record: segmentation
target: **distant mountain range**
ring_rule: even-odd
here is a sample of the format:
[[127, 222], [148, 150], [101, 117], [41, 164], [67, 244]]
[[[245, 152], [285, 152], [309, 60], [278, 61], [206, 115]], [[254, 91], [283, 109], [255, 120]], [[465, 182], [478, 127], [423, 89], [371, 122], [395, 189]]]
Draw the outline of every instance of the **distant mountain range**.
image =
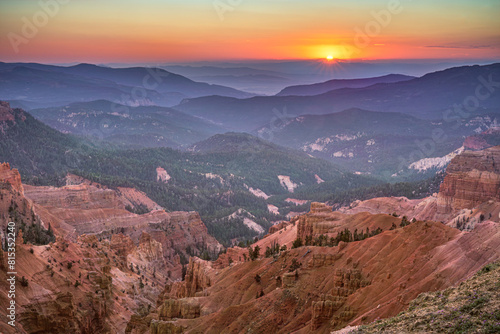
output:
[[[496, 80], [500, 77], [500, 63], [490, 65], [458, 67], [428, 74], [422, 77], [400, 82], [384, 84], [378, 84], [362, 88], [344, 88], [313, 96], [288, 96], [256, 97], [245, 99], [237, 99], [228, 97], [212, 96], [185, 100], [175, 108], [197, 116], [205, 118], [239, 131], [251, 131], [258, 127], [270, 122], [275, 118], [277, 113], [295, 116], [313, 114], [328, 114], [342, 111], [351, 108], [358, 108], [375, 111], [405, 113], [421, 118], [441, 120], [445, 117], [444, 111], [456, 104], [462, 104], [467, 102], [467, 98], [476, 94], [477, 87], [482, 85], [483, 81]], [[492, 93], [485, 99], [481, 100], [476, 108], [472, 108], [471, 114], [480, 114], [484, 109], [489, 108], [496, 110], [500, 110], [500, 90], [492, 86]], [[448, 114], [448, 119], [458, 116]]]
[[161, 67], [168, 71], [182, 75], [196, 81], [206, 82], [212, 84], [217, 84], [231, 87], [248, 92], [264, 95], [272, 95], [289, 85], [303, 81], [294, 76], [286, 73], [269, 70], [262, 70], [257, 68], [243, 67], [228, 67], [206, 66], [192, 66], [173, 65]]
[[[314, 84], [334, 79], [354, 79], [378, 77], [396, 73], [410, 76], [419, 77], [431, 72], [439, 71], [447, 68], [477, 64], [484, 65], [494, 62], [494, 60], [486, 61], [471, 60], [467, 61], [445, 60], [401, 60], [379, 61], [363, 61], [343, 60], [327, 61], [323, 59], [308, 60], [240, 61], [223, 62], [217, 61], [193, 62], [182, 64], [174, 64], [158, 65], [168, 71], [182, 75], [194, 80], [223, 85], [250, 92], [266, 95], [275, 95], [288, 86]], [[113, 68], [133, 65], [113, 64]], [[275, 78], [283, 78], [287, 81], [279, 81]]]
[[276, 95], [279, 96], [288, 96], [292, 95], [301, 96], [309, 96], [318, 95], [342, 88], [362, 88], [381, 83], [393, 83], [411, 80], [416, 77], [394, 74], [389, 75], [371, 78], [353, 79], [334, 79], [322, 83], [307, 85], [290, 86], [284, 89]]
[[[497, 88], [500, 75], [500, 64], [458, 67], [428, 74], [418, 78], [401, 75], [390, 75], [365, 79], [331, 80], [318, 84], [287, 87], [277, 96], [256, 96], [242, 99], [249, 94], [219, 86], [198, 83], [179, 75], [162, 70], [137, 67], [116, 69], [86, 64], [67, 67], [32, 64], [0, 64], [0, 94], [13, 98], [13, 106], [28, 107], [36, 118], [62, 132], [99, 138], [128, 147], [159, 147], [186, 148], [211, 136], [232, 131], [250, 133], [279, 145], [302, 151], [360, 173], [367, 173], [388, 179], [395, 175], [409, 177], [414, 173], [431, 172], [446, 165], [454, 151], [460, 149], [465, 138], [497, 126], [500, 122], [500, 94]], [[209, 67], [176, 67], [177, 70], [208, 75], [224, 73], [234, 78], [238, 76], [268, 77], [280, 72], [242, 67], [224, 69]], [[422, 144], [434, 137], [435, 130], [443, 134], [443, 140], [432, 142], [432, 149], [421, 149]], [[454, 110], [452, 106], [470, 102], [467, 112]], [[162, 107], [172, 101], [182, 101], [172, 108]], [[410, 174], [400, 173], [415, 162], [419, 162], [407, 171]], [[188, 91], [191, 96], [203, 96], [187, 98]], [[476, 94], [487, 97], [479, 99]], [[168, 92], [175, 88], [177, 92]]]
[[222, 133], [227, 130], [201, 119], [167, 107], [149, 106], [131, 107], [104, 100], [99, 101], [73, 103], [65, 106], [31, 110], [30, 113], [39, 120], [62, 132], [88, 136], [134, 147], [169, 147], [178, 148], [200, 141], [218, 133]]
[[[303, 151], [315, 156], [331, 161], [353, 172], [373, 174], [390, 178], [394, 173], [398, 172], [403, 160], [423, 158], [426, 156], [420, 150], [418, 143], [428, 143], [433, 134], [439, 131], [445, 139], [436, 143], [432, 142], [432, 152], [424, 152], [433, 156], [444, 156], [462, 146], [464, 136], [474, 133], [471, 125], [482, 126], [486, 129], [494, 124], [494, 115], [464, 119], [457, 128], [428, 120], [419, 119], [407, 114], [388, 112], [376, 112], [353, 108], [342, 112], [324, 115], [303, 115], [275, 124], [269, 124], [257, 130], [255, 134], [265, 138], [269, 136], [275, 143]], [[403, 167], [408, 167], [412, 161], [408, 160]], [[428, 166], [429, 170], [435, 171], [435, 166]], [[411, 152], [417, 152], [411, 157]]]
[[224, 86], [196, 82], [185, 77], [161, 69], [140, 67], [128, 68], [111, 68], [87, 64], [81, 64], [69, 67], [46, 65], [31, 63], [0, 63], [0, 99], [12, 101], [16, 105], [31, 108], [58, 106], [74, 102], [83, 102], [104, 99], [132, 106], [153, 105], [169, 106], [179, 103], [182, 99], [212, 95], [216, 95], [243, 98], [255, 95]]

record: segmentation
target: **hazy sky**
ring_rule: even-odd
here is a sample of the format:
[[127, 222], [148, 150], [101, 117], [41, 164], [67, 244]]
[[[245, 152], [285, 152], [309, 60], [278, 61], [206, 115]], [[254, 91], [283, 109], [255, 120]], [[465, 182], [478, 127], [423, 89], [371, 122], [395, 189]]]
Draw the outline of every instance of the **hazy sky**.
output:
[[[500, 59], [500, 0], [338, 0], [94, 0], [0, 0], [0, 61], [79, 62], [147, 62], [225, 59], [293, 59], [334, 57], [372, 59], [415, 58]], [[379, 13], [377, 21], [373, 13]], [[41, 3], [48, 4], [42, 9]]]

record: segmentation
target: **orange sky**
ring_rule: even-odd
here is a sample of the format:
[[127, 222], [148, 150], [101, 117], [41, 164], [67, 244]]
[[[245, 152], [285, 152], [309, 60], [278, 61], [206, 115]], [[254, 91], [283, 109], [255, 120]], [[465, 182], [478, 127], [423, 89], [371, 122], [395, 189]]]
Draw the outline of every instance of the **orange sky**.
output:
[[[43, 9], [38, 1], [22, 0], [1, 0], [0, 5], [1, 20], [0, 27], [0, 61], [73, 62], [147, 62], [234, 59], [287, 59], [324, 58], [331, 54], [335, 58], [391, 59], [397, 58], [498, 59], [500, 55], [500, 1], [492, 0], [467, 1], [463, 0], [420, 1], [398, 0], [328, 0], [240, 0], [240, 5], [229, 5], [229, 0], [150, 0], [146, 1], [116, 0], [41, 0], [41, 3], [52, 4]], [[37, 32], [27, 29], [33, 24]], [[376, 20], [374, 13], [378, 13], [380, 17]]]

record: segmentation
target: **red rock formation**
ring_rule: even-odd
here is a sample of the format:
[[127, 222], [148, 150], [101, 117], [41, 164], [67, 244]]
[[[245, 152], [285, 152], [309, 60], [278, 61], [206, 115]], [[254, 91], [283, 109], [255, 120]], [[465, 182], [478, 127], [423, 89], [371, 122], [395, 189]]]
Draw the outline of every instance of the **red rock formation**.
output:
[[139, 205], [144, 205], [150, 210], [162, 210], [161, 206], [152, 200], [143, 192], [137, 190], [137, 189], [133, 188], [117, 187], [117, 194], [120, 199], [126, 206], [128, 205], [133, 208]]
[[31, 201], [25, 198], [24, 194], [24, 190], [19, 173], [16, 169], [10, 169], [10, 165], [8, 163], [0, 164], [0, 236], [4, 237], [5, 228], [10, 221], [17, 217], [17, 220], [24, 222], [26, 224], [39, 223], [47, 229], [49, 225], [38, 217]]
[[17, 169], [11, 169], [9, 163], [1, 163], [0, 166], [0, 181], [4, 183], [9, 183], [13, 188], [15, 190], [21, 193], [22, 194], [24, 194], [24, 190], [23, 186], [21, 182], [21, 177]]
[[311, 203], [311, 211], [307, 214], [300, 216], [297, 223], [297, 236], [304, 241], [308, 237], [313, 239], [323, 235], [329, 237], [336, 237], [339, 232], [346, 228], [353, 233], [357, 229], [358, 233], [365, 231], [367, 227], [372, 231], [378, 229], [387, 230], [391, 228], [392, 224], [400, 225], [401, 219], [390, 215], [381, 214], [373, 215], [366, 212], [361, 212], [351, 216], [335, 211], [331, 211], [331, 207], [325, 205], [320, 203]]
[[[145, 305], [154, 303], [165, 281], [181, 276], [181, 267], [178, 252], [184, 252], [189, 245], [196, 252], [197, 247], [210, 248], [218, 252], [221, 246], [208, 233], [198, 214], [193, 212], [179, 212], [169, 213], [159, 210], [143, 215], [134, 214], [124, 209], [124, 203], [119, 193], [94, 183], [69, 177], [68, 185], [60, 188], [26, 186], [28, 195], [34, 200], [35, 204], [22, 193], [19, 173], [5, 164], [0, 168], [0, 222], [4, 225], [9, 219], [9, 213], [15, 214], [18, 219], [28, 224], [41, 221], [50, 223], [58, 237], [55, 243], [44, 246], [24, 245], [19, 232], [16, 253], [16, 268], [19, 278], [24, 276], [28, 283], [28, 287], [18, 285], [16, 300], [18, 307], [18, 326], [20, 331], [29, 333], [55, 331], [63, 333], [123, 333], [131, 316]], [[10, 329], [6, 324], [6, 309], [8, 302], [5, 271], [0, 270], [0, 332], [9, 333]], [[208, 282], [202, 278], [202, 270], [193, 263], [188, 270], [188, 283], [184, 291], [190, 294], [204, 288]], [[150, 316], [146, 329], [153, 320], [157, 321], [157, 329], [162, 330], [168, 327], [165, 321]], [[132, 262], [134, 271], [129, 270]]]
[[289, 222], [284, 221], [270, 227], [269, 231], [269, 235], [270, 235], [279, 231], [285, 228], [286, 227], [290, 226], [292, 224]]
[[481, 150], [490, 147], [490, 146], [487, 142], [483, 137], [475, 136], [470, 136], [465, 139], [463, 146], [466, 148], [464, 149], [475, 150]]
[[172, 320], [176, 318], [187, 319], [192, 319], [200, 317], [200, 305], [192, 300], [184, 299], [180, 299], [176, 300], [172, 299], [169, 299], [164, 301], [162, 305], [157, 309], [159, 320]]
[[417, 220], [434, 220], [437, 212], [437, 194], [433, 194], [433, 195], [423, 199], [416, 199], [410, 200], [405, 197], [385, 197], [375, 198], [363, 201], [355, 201], [348, 207], [342, 207], [337, 211], [347, 214], [354, 214], [363, 212], [367, 212], [373, 214], [379, 214], [383, 213], [387, 214], [391, 214], [395, 213], [400, 216], [406, 215], [410, 221], [414, 218]]
[[[69, 175], [67, 179], [69, 185], [59, 188], [26, 186], [26, 196], [32, 199], [36, 205], [37, 211], [44, 221], [49, 221], [68, 238], [75, 240], [79, 234], [94, 234], [102, 238], [111, 239], [113, 235], [120, 234], [127, 235], [138, 248], [126, 256], [121, 257], [122, 263], [138, 265], [150, 268], [150, 274], [161, 269], [163, 276], [173, 279], [181, 278], [181, 267], [179, 259], [179, 254], [189, 257], [186, 250], [189, 248], [197, 254], [201, 254], [202, 250], [206, 249], [217, 254], [222, 247], [209, 233], [197, 212], [174, 212], [168, 213], [162, 210], [153, 211], [142, 215], [138, 215], [125, 210], [124, 190], [113, 190], [77, 177]], [[113, 247], [120, 247], [122, 240], [116, 239]], [[147, 199], [141, 198], [141, 203], [147, 203]], [[133, 193], [138, 194], [127, 190], [127, 196]]]
[[164, 300], [171, 299], [177, 299], [196, 296], [199, 293], [203, 294], [203, 292], [206, 288], [210, 287], [212, 283], [213, 271], [211, 264], [211, 262], [205, 261], [195, 257], [191, 257], [187, 266], [184, 282], [176, 282], [166, 285], [164, 290], [158, 299], [158, 303], [162, 303]]
[[[479, 220], [484, 219], [490, 219], [494, 221], [500, 221], [499, 213], [500, 207], [500, 145], [481, 151], [467, 151], [454, 158], [446, 170], [446, 175], [438, 194], [422, 199], [409, 200], [404, 197], [387, 197], [370, 199], [365, 201], [355, 201], [350, 206], [339, 209], [341, 213], [351, 214], [363, 212], [378, 213], [389, 213], [394, 212], [400, 215], [406, 215], [409, 219], [442, 221], [452, 226], [462, 225], [471, 230]], [[463, 209], [469, 209], [466, 213]]]
[[[129, 206], [133, 208], [139, 205], [144, 205], [149, 210], [162, 210], [161, 206], [152, 200], [143, 192], [139, 191], [134, 188], [120, 187], [113, 190], [116, 200], [122, 203], [117, 203], [117, 207], [122, 208]], [[91, 193], [96, 191], [95, 189], [102, 190], [100, 191], [109, 193], [110, 189], [107, 187], [95, 182], [90, 181], [82, 177], [72, 174], [66, 174], [66, 186], [87, 186], [83, 188], [87, 192]], [[72, 188], [68, 187], [68, 189], [78, 189], [78, 187]], [[104, 207], [110, 206], [108, 204]], [[32, 196], [36, 196], [34, 193]]]
[[245, 257], [248, 256], [248, 250], [245, 248], [241, 248], [236, 246], [227, 249], [225, 253], [220, 254], [216, 261], [213, 262], [212, 266], [216, 269], [221, 269], [226, 267], [234, 263], [241, 262], [245, 261]]
[[121, 234], [116, 234], [112, 235], [110, 242], [110, 247], [116, 254], [120, 262], [119, 266], [121, 269], [125, 269], [129, 268], [128, 255], [132, 253], [137, 249], [133, 242], [131, 238], [120, 233]]
[[152, 320], [150, 327], [150, 334], [180, 334], [185, 332], [184, 327], [180, 325], [177, 325], [171, 322], [165, 321]]
[[136, 251], [137, 257], [139, 259], [146, 262], [151, 262], [163, 259], [163, 253], [162, 244], [155, 240], [147, 233], [143, 232], [139, 240], [139, 244]]
[[447, 169], [445, 178], [440, 188], [437, 200], [437, 215], [447, 216], [455, 214], [460, 210], [466, 208], [471, 209], [482, 203], [492, 199], [496, 201], [500, 201], [500, 146], [496, 146], [482, 151], [467, 151], [454, 158]]
[[[500, 127], [493, 127], [485, 131], [480, 134], [473, 135], [466, 138], [463, 145], [465, 149], [476, 150], [483, 150], [487, 148], [494, 146], [487, 141], [494, 142], [498, 142], [498, 138], [500, 137]], [[495, 138], [497, 140], [491, 140]]]

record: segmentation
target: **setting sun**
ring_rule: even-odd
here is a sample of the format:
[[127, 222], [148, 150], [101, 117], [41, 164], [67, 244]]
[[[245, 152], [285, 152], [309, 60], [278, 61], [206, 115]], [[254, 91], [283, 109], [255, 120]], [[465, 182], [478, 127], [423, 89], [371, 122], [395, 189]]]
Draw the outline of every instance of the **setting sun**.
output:
[[325, 58], [328, 60], [332, 60], [335, 58], [331, 55], [329, 55]]

